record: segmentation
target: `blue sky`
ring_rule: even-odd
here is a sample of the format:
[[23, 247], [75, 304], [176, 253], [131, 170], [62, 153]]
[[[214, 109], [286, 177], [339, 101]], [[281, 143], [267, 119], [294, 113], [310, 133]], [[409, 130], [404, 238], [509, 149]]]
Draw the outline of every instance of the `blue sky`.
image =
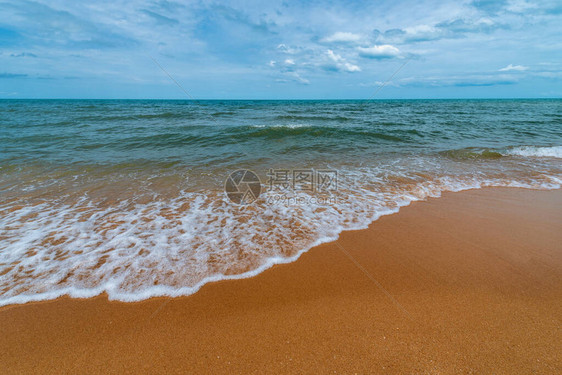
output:
[[0, 98], [162, 98], [183, 99], [187, 97], [158, 66], [154, 59], [195, 98], [309, 99], [368, 98], [398, 69], [403, 67], [384, 88], [377, 93], [376, 98], [459, 98], [562, 97], [562, 3], [558, 0], [396, 1], [263, 1], [243, 0], [229, 1], [116, 0], [108, 1], [52, 1], [0, 0]]

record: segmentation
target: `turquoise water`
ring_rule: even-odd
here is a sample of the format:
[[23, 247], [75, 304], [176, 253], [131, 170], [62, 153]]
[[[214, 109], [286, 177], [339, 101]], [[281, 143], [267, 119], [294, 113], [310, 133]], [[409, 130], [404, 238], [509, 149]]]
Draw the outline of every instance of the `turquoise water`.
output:
[[[137, 300], [152, 296], [191, 294], [208, 281], [254, 275], [275, 263], [291, 261], [315, 244], [335, 239], [342, 230], [360, 228], [410, 202], [439, 194], [444, 191], [491, 186], [514, 186], [545, 189], [559, 188], [562, 177], [562, 100], [264, 101], [8, 100], [0, 101], [0, 305], [53, 298], [63, 294], [86, 298], [107, 291], [112, 299]], [[292, 187], [283, 191], [268, 188], [272, 171], [288, 171], [290, 176], [294, 169], [310, 171], [315, 177], [320, 170], [337, 173], [337, 183], [328, 193]], [[262, 189], [258, 200], [248, 205], [233, 204], [223, 192], [227, 175], [238, 169], [250, 169], [260, 177]]]
[[428, 154], [471, 147], [502, 149], [522, 145], [547, 146], [558, 145], [561, 139], [562, 100], [492, 100], [370, 101], [136, 101], [55, 100], [36, 101], [0, 100], [0, 119], [2, 148], [1, 161], [12, 165], [40, 162], [66, 165], [89, 165], [150, 162], [189, 165], [229, 166], [255, 161], [285, 160], [291, 162], [297, 159], [309, 160], [311, 156], [323, 160], [338, 152], [350, 157], [370, 158], [388, 152]]

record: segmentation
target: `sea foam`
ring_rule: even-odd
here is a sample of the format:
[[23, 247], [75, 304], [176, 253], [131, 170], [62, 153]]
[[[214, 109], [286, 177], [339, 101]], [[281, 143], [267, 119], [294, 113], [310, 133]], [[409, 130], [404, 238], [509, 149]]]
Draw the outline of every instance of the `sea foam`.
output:
[[515, 147], [507, 151], [507, 155], [514, 155], [528, 157], [543, 157], [562, 158], [562, 146], [541, 147], [531, 146], [522, 146], [520, 147]]
[[136, 203], [125, 201], [106, 207], [85, 197], [71, 204], [48, 201], [33, 205], [16, 206], [9, 204], [0, 205], [0, 236], [3, 249], [0, 253], [0, 291], [0, 306], [52, 299], [65, 295], [77, 298], [87, 298], [106, 292], [110, 300], [137, 301], [158, 296], [180, 296], [193, 294], [207, 283], [221, 280], [251, 277], [277, 264], [295, 261], [302, 253], [319, 244], [336, 240], [342, 231], [363, 229], [383, 215], [391, 214], [414, 201], [440, 196], [444, 191], [456, 191], [493, 186], [506, 186], [545, 189], [560, 188], [560, 176], [544, 176], [534, 179], [483, 178], [476, 176], [442, 176], [429, 180], [379, 184], [377, 189], [360, 187], [357, 183], [365, 180], [371, 171], [365, 170], [348, 171], [347, 182], [342, 182], [339, 202], [329, 205], [299, 204], [266, 204], [263, 199], [250, 206], [235, 206], [219, 193], [205, 193], [182, 192], [175, 198], [154, 197], [150, 202]]

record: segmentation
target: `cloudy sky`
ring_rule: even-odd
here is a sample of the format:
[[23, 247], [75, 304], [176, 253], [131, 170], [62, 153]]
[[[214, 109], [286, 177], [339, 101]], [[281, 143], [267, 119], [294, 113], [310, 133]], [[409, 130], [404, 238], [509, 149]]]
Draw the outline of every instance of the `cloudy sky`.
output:
[[[291, 1], [238, 0], [230, 1], [116, 0], [106, 1], [50, 1], [0, 0], [0, 98], [187, 98], [165, 71], [194, 98], [259, 99], [306, 98], [369, 98], [376, 92], [375, 98], [419, 98], [562, 97], [562, 4], [560, 0], [392, 1]], [[377, 89], [390, 78], [385, 88]]]

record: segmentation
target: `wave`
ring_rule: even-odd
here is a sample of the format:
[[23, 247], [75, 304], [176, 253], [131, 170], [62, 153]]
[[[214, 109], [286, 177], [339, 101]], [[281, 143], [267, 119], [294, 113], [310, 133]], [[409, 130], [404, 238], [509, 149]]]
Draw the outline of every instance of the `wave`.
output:
[[539, 157], [562, 158], [562, 146], [551, 146], [547, 147], [533, 146], [514, 146], [509, 148], [497, 149], [470, 147], [459, 149], [448, 150], [439, 152], [440, 155], [456, 160], [497, 159], [507, 156]]
[[125, 114], [117, 115], [98, 115], [100, 114], [81, 116], [76, 118], [75, 121], [88, 121], [106, 123], [104, 122], [119, 121], [141, 120], [176, 119], [193, 119], [198, 117], [196, 113], [192, 112], [187, 112], [183, 111], [181, 112], [173, 112], [153, 113], [139, 114], [123, 115]]
[[414, 140], [410, 137], [415, 133], [400, 130], [396, 131], [378, 132], [362, 127], [342, 127], [322, 126], [300, 125], [288, 124], [290, 125], [260, 126], [247, 126], [235, 127], [225, 134], [228, 136], [243, 141], [252, 138], [262, 138], [266, 140], [286, 138], [287, 137], [310, 137], [316, 140], [319, 138], [328, 138], [338, 140], [360, 139], [365, 141], [370, 140], [380, 140], [394, 142], [410, 142]]
[[500, 152], [489, 149], [486, 149], [471, 147], [467, 148], [459, 149], [443, 151], [439, 152], [440, 155], [456, 160], [464, 160], [485, 159], [483, 160], [489, 159], [491, 160], [500, 158], [503, 156]]
[[273, 118], [277, 120], [306, 121], [332, 121], [341, 122], [354, 121], [355, 118], [338, 115], [331, 116], [321, 115], [314, 116], [312, 115], [302, 115], [293, 114], [289, 115], [279, 115]]
[[[295, 261], [302, 253], [319, 244], [335, 240], [343, 230], [363, 229], [382, 216], [394, 213], [411, 202], [439, 196], [444, 192], [496, 186], [548, 189], [560, 188], [561, 176], [541, 176], [513, 179], [503, 177], [447, 176], [418, 180], [397, 175], [375, 189], [346, 184], [342, 186], [343, 199], [332, 205], [269, 204], [263, 201], [253, 205], [241, 207], [230, 204], [222, 194], [181, 192], [176, 198], [155, 197], [135, 202], [124, 200], [110, 206], [97, 203], [86, 195], [73, 204], [48, 200], [30, 205], [0, 204], [0, 237], [5, 248], [0, 254], [0, 305], [18, 304], [34, 301], [53, 299], [65, 295], [78, 298], [91, 297], [105, 292], [111, 300], [130, 302], [158, 296], [178, 296], [194, 294], [202, 285], [213, 281], [251, 277], [276, 264]], [[349, 171], [351, 181], [362, 181], [373, 173], [368, 170]]]
[[539, 147], [535, 146], [520, 146], [518, 147], [514, 147], [505, 152], [509, 155], [529, 157], [543, 157], [562, 158], [562, 146]]

